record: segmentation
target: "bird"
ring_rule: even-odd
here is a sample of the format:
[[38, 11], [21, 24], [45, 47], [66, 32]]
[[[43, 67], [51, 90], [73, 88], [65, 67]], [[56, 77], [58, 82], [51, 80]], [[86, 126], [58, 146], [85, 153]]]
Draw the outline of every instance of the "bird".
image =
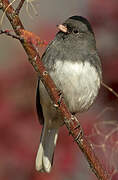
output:
[[[75, 15], [70, 17], [58, 26], [59, 31], [57, 33], [54, 39], [50, 42], [45, 51], [41, 59], [45, 67], [55, 84], [57, 88], [63, 95], [64, 100], [70, 112], [74, 115], [77, 113], [82, 113], [86, 111], [90, 108], [97, 96], [100, 88], [100, 84], [102, 79], [102, 68], [100, 58], [97, 51], [96, 46], [96, 42], [94, 33], [91, 26], [89, 22], [85, 17]], [[38, 78], [36, 98], [36, 108], [40, 123], [43, 126], [38, 150], [36, 157], [36, 170], [40, 172], [50, 173], [53, 163], [54, 151], [56, 146], [59, 130], [60, 127], [64, 125], [64, 120], [62, 114], [55, 108], [53, 103], [47, 91], [39, 77]]]

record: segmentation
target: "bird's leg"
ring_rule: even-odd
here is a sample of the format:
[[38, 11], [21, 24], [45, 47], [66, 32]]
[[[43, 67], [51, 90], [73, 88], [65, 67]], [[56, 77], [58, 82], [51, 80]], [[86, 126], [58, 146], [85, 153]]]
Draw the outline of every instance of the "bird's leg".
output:
[[63, 95], [61, 90], [58, 90], [58, 94], [59, 98], [56, 105], [55, 103], [54, 106], [54, 107], [58, 108], [60, 106], [62, 98], [63, 98]]
[[[72, 134], [70, 135], [75, 134], [74, 131], [78, 131], [75, 133], [79, 133], [75, 136], [77, 137], [74, 137], [74, 141], [80, 141], [83, 136], [83, 131], [80, 124], [77, 119], [75, 115], [73, 113], [71, 118], [69, 122], [68, 120], [69, 127], [72, 122], [73, 126], [72, 124], [73, 127], [71, 128], [69, 128], [69, 135]], [[74, 122], [75, 121], [77, 123], [74, 123]], [[74, 124], [75, 124], [77, 125], [74, 126]], [[74, 121], [73, 121], [73, 120], [74, 120]]]
[[62, 91], [61, 90], [57, 91], [59, 92], [59, 97], [58, 102], [57, 102], [60, 107], [60, 105], [61, 101], [63, 97]]

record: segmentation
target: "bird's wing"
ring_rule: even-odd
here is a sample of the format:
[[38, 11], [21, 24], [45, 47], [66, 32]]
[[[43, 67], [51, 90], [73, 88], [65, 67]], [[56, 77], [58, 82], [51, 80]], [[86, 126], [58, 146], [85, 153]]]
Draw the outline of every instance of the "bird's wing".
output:
[[[54, 45], [53, 45], [55, 41], [51, 41], [45, 51], [41, 59], [44, 65], [48, 71], [52, 68], [53, 64], [53, 62], [57, 54], [57, 50]], [[40, 103], [40, 96], [39, 89], [40, 83], [40, 79], [39, 77], [37, 85], [36, 98], [36, 107], [39, 120], [40, 124], [42, 124], [43, 126], [44, 122], [44, 118], [41, 104]], [[50, 58], [50, 62], [49, 60]]]
[[44, 118], [41, 104], [40, 103], [40, 95], [39, 91], [40, 79], [38, 81], [36, 95], [36, 107], [39, 120], [40, 124], [44, 124]]

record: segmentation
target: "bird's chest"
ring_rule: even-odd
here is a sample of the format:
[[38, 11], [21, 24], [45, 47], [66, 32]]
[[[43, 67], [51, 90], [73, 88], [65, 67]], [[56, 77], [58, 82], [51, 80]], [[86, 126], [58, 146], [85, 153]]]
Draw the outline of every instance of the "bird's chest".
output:
[[58, 59], [54, 65], [54, 71], [50, 71], [50, 74], [56, 85], [58, 89], [62, 91], [64, 96], [65, 101], [71, 112], [81, 112], [87, 110], [91, 105], [93, 102], [98, 93], [98, 92], [100, 85], [100, 79], [97, 72], [96, 71], [95, 67], [93, 66], [88, 62], [82, 63], [81, 61], [80, 63], [76, 62], [72, 63], [69, 61], [60, 61]]

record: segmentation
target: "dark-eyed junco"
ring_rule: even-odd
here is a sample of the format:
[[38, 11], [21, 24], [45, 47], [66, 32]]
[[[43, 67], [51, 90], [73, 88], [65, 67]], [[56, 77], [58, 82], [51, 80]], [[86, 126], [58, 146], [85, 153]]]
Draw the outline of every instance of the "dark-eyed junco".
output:
[[[54, 39], [48, 46], [42, 57], [42, 60], [45, 66], [51, 77], [54, 81], [57, 87], [63, 94], [64, 99], [67, 106], [72, 114], [79, 113], [83, 112], [89, 109], [89, 108], [93, 103], [98, 93], [100, 86], [100, 82], [102, 77], [101, 66], [100, 60], [96, 50], [96, 44], [94, 34], [90, 24], [89, 24], [88, 20], [80, 16], [72, 16], [66, 20], [63, 24], [58, 26], [59, 30]], [[63, 124], [63, 120], [62, 116], [59, 111], [55, 108], [43, 84], [39, 78], [38, 82], [36, 102], [37, 110], [40, 122], [43, 126], [39, 147], [36, 159], [36, 170], [43, 172], [50, 172], [52, 164], [54, 152], [57, 140], [59, 129]]]

